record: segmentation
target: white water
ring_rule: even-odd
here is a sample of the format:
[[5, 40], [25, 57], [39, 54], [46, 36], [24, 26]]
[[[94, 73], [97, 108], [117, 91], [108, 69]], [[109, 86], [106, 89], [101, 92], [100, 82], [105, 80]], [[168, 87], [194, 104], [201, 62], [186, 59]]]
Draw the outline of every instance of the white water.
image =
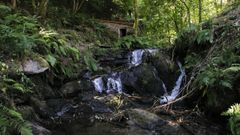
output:
[[94, 78], [93, 82], [95, 89], [97, 92], [102, 93], [103, 92], [105, 88], [104, 87], [103, 78], [101, 77], [99, 77], [95, 79]]
[[96, 91], [100, 93], [104, 92], [105, 90], [107, 94], [108, 93], [113, 92], [122, 93], [122, 83], [120, 77], [117, 73], [115, 73], [111, 74], [108, 78], [107, 76], [107, 82], [104, 82], [102, 77], [97, 78], [92, 81], [94, 85]]
[[[121, 81], [119, 73], [113, 73], [107, 76], [105, 74], [106, 79], [104, 82], [103, 77], [99, 77], [95, 79], [92, 81], [97, 92], [102, 93], [105, 91], [107, 93], [113, 92], [122, 93], [122, 81]], [[175, 100], [178, 95], [180, 94], [180, 90], [182, 82], [185, 76], [185, 71], [182, 66], [180, 62], [177, 63], [181, 72], [181, 73], [176, 82], [175, 86], [171, 92], [170, 96], [167, 92], [167, 89], [164, 83], [164, 81], [162, 85], [165, 92], [164, 97], [163, 95], [160, 99], [160, 103], [166, 103]], [[156, 49], [148, 49], [142, 50], [144, 49], [139, 49], [134, 51], [128, 56], [129, 62], [131, 65], [131, 67], [140, 65], [142, 62], [143, 55], [145, 52], [149, 52], [151, 55], [155, 55], [160, 50]]]
[[185, 71], [182, 66], [180, 62], [178, 62], [178, 65], [180, 69], [181, 73], [177, 81], [176, 82], [175, 86], [172, 91], [171, 94], [172, 95], [162, 96], [160, 99], [160, 103], [167, 103], [176, 99], [176, 98], [180, 93], [180, 88], [183, 80], [185, 76]]
[[111, 75], [112, 76], [108, 78], [107, 85], [107, 93], [110, 93], [112, 91], [117, 91], [118, 93], [122, 93], [122, 83], [120, 78], [121, 77], [116, 74], [118, 73], [115, 73]]
[[155, 54], [160, 50], [156, 49], [139, 49], [135, 50], [132, 52], [131, 53], [128, 57], [130, 65], [130, 66], [134, 66], [135, 67], [141, 64], [142, 62], [143, 54], [147, 52], [153, 55], [157, 55]]
[[131, 55], [129, 55], [129, 61], [131, 65], [136, 66], [140, 65], [142, 63], [142, 59], [144, 52], [145, 51], [141, 49], [137, 49], [139, 50], [136, 50], [132, 52], [131, 51]]

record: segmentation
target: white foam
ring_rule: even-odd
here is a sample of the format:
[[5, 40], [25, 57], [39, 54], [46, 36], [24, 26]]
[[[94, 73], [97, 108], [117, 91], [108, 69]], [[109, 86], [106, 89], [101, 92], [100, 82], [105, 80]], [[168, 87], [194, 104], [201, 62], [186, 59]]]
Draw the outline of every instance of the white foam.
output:
[[178, 65], [180, 69], [181, 73], [179, 77], [176, 82], [175, 86], [172, 91], [171, 94], [172, 95], [162, 96], [160, 99], [160, 103], [167, 103], [171, 101], [175, 100], [180, 93], [180, 91], [181, 85], [185, 76], [185, 71], [182, 66], [180, 62], [178, 62]]

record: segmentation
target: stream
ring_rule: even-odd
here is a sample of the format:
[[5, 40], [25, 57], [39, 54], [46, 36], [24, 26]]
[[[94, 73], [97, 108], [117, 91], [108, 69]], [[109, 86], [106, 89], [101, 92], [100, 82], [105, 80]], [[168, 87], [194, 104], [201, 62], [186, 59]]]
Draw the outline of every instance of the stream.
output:
[[[123, 91], [123, 89], [121, 77], [121, 72], [115, 72], [110, 74], [101, 76], [96, 78], [92, 81], [94, 85], [96, 91], [100, 93], [107, 92], [105, 93], [116, 92], [121, 94]], [[170, 95], [167, 91], [166, 85], [164, 83], [162, 84], [165, 92], [164, 94], [165, 95], [160, 97], [160, 103], [166, 103], [174, 100], [180, 94], [180, 90], [182, 82], [185, 76], [185, 71], [180, 62], [178, 61], [177, 63], [180, 71], [181, 73], [176, 82], [174, 88], [170, 91]], [[137, 49], [139, 50], [132, 51], [128, 56], [129, 69], [130, 68], [131, 68], [139, 66], [142, 62], [143, 57], [144, 53], [148, 53], [152, 55], [156, 55], [157, 54], [159, 50], [157, 49]], [[106, 78], [105, 80], [103, 79]]]
[[[204, 116], [198, 115], [186, 110], [183, 104], [179, 106], [175, 106], [170, 110], [162, 108], [156, 112], [151, 111], [151, 107], [158, 105], [165, 104], [174, 100], [181, 94], [181, 87], [186, 77], [185, 69], [179, 61], [174, 62], [170, 60], [170, 57], [165, 54], [160, 50], [156, 49], [138, 49], [131, 52], [121, 53], [123, 55], [116, 54], [118, 57], [109, 62], [113, 66], [115, 61], [126, 59], [126, 63], [121, 64], [125, 67], [114, 71], [115, 68], [107, 68], [112, 70], [96, 75], [91, 79], [84, 79], [71, 82], [64, 85], [60, 90], [65, 95], [65, 99], [50, 99], [46, 101], [47, 107], [41, 107], [44, 117], [50, 117], [44, 120], [45, 122], [44, 127], [48, 127], [53, 135], [104, 135], [108, 134], [119, 135], [159, 135], [163, 134], [170, 135], [190, 135], [194, 134], [199, 135], [203, 135], [207, 134], [212, 135], [218, 135], [221, 130], [220, 130], [219, 126], [207, 120]], [[102, 63], [106, 64], [103, 57]], [[108, 58], [111, 56], [106, 56], [104, 57]]]

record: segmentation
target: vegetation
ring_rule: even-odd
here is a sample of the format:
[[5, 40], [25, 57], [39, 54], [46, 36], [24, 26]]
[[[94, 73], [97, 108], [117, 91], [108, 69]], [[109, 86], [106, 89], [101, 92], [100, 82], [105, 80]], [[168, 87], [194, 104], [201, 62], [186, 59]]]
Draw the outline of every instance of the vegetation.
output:
[[229, 111], [224, 112], [223, 115], [228, 116], [230, 116], [229, 123], [231, 129], [231, 133], [234, 135], [236, 135], [240, 134], [239, 128], [240, 124], [239, 126], [240, 116], [240, 105], [238, 104], [234, 104], [236, 105], [232, 105], [228, 110]]
[[[239, 127], [239, 104], [231, 105], [235, 103], [239, 102], [239, 98], [240, 62], [240, 33], [238, 16], [240, 12], [239, 5], [239, 0], [171, 0], [71, 0], [71, 1], [65, 0], [1, 0], [0, 5], [0, 106], [0, 135], [13, 134], [32, 135], [30, 120], [24, 120], [22, 115], [17, 108], [18, 104], [17, 99], [20, 94], [23, 97], [30, 97], [36, 93], [36, 85], [33, 83], [32, 76], [23, 71], [24, 60], [28, 59], [41, 58], [46, 61], [50, 66], [47, 72], [42, 73], [40, 76], [45, 78], [54, 88], [59, 89], [55, 83], [62, 83], [73, 79], [82, 76], [82, 71], [87, 71], [91, 73], [95, 73], [101, 70], [101, 66], [97, 60], [95, 54], [92, 50], [101, 52], [102, 48], [109, 48], [129, 50], [143, 48], [161, 48], [172, 51], [174, 57], [184, 63], [186, 69], [190, 76], [187, 81], [189, 81], [189, 86], [186, 85], [185, 95], [195, 95], [191, 93], [200, 93], [198, 105], [208, 108], [221, 107], [215, 115], [218, 115], [230, 107], [228, 111], [222, 114], [226, 116], [230, 116], [229, 123], [232, 134], [236, 135], [240, 134]], [[133, 24], [134, 34], [126, 36], [122, 38], [117, 39], [117, 33], [112, 32], [102, 24], [100, 20], [115, 20], [128, 23]], [[235, 94], [234, 98], [230, 97]]]

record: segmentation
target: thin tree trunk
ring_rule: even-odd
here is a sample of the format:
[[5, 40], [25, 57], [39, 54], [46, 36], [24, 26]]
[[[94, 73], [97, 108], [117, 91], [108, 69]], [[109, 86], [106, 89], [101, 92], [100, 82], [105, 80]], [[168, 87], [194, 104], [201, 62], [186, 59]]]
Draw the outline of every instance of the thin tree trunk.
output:
[[47, 11], [48, 1], [50, 0], [41, 0], [39, 11], [40, 16], [44, 18], [46, 17]]
[[188, 20], [188, 24], [190, 28], [191, 24], [191, 13], [190, 8], [184, 0], [180, 0], [183, 4], [185, 7], [187, 11], [187, 14], [188, 18], [187, 16]]
[[202, 0], [199, 0], [199, 23], [203, 22], [202, 21]]
[[36, 1], [34, 0], [32, 0], [32, 5], [34, 14], [35, 14], [37, 10]]
[[139, 35], [138, 34], [138, 29], [139, 25], [138, 18], [138, 0], [134, 0], [134, 24], [135, 36]]
[[12, 8], [15, 9], [17, 8], [17, 0], [11, 0]]
[[83, 5], [85, 1], [86, 0], [80, 0], [82, 1], [78, 0], [73, 0], [73, 9], [72, 9], [74, 14], [78, 12], [81, 8]]

